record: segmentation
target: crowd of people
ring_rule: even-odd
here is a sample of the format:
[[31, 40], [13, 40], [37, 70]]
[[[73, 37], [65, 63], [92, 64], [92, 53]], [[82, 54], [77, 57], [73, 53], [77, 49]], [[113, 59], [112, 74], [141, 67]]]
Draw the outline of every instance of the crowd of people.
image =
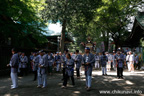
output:
[[137, 53], [133, 53], [130, 51], [128, 51], [124, 53], [123, 52], [119, 50], [116, 52], [110, 53], [106, 52], [98, 53], [94, 53], [90, 52], [90, 48], [88, 47], [85, 48], [85, 53], [80, 53], [77, 49], [74, 53], [70, 53], [69, 50], [65, 50], [65, 51], [63, 54], [59, 52], [54, 53], [56, 54], [50, 52], [46, 53], [45, 51], [41, 50], [38, 52], [32, 52], [30, 56], [28, 57], [26, 56], [24, 52], [17, 52], [17, 50], [16, 49], [12, 49], [12, 53], [13, 55], [11, 59], [9, 64], [6, 66], [10, 66], [11, 68], [11, 74], [12, 84], [11, 89], [14, 89], [18, 87], [18, 74], [21, 76], [27, 75], [28, 74], [28, 70], [30, 67], [34, 74], [34, 81], [37, 80], [38, 82], [38, 88], [43, 88], [47, 87], [47, 74], [52, 75], [52, 71], [54, 70], [57, 72], [61, 73], [62, 70], [63, 78], [62, 76], [63, 83], [62, 88], [66, 88], [67, 86], [68, 79], [71, 78], [73, 87], [75, 85], [74, 70], [76, 70], [76, 75], [79, 80], [81, 76], [80, 71], [82, 66], [83, 66], [85, 70], [86, 84], [86, 90], [89, 91], [91, 87], [92, 75], [92, 70], [94, 69], [98, 70], [102, 70], [102, 75], [107, 75], [107, 71], [115, 70], [117, 73], [117, 78], [120, 79], [120, 78], [123, 79], [123, 68], [128, 68], [128, 71], [132, 72], [133, 74], [134, 70], [140, 68], [140, 65], [141, 57], [136, 54]]

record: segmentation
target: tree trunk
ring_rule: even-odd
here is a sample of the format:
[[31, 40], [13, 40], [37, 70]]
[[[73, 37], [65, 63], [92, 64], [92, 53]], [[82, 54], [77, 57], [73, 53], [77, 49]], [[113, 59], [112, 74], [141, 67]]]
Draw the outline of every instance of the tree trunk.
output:
[[104, 35], [106, 34], [105, 31], [102, 32], [104, 44], [105, 49], [104, 47], [105, 50], [103, 51], [107, 51], [107, 37]]
[[117, 51], [118, 47], [118, 42], [115, 42], [115, 53]]
[[106, 49], [104, 50], [109, 51], [108, 49], [109, 47], [109, 32], [107, 32], [107, 35], [105, 47]]
[[62, 26], [61, 39], [60, 47], [61, 49], [61, 53], [64, 53], [65, 40], [65, 36], [66, 26], [66, 19], [64, 19], [63, 22]]
[[114, 43], [115, 41], [115, 51], [119, 50], [118, 49], [118, 47], [120, 47], [119, 41], [120, 43], [119, 38], [115, 38]]

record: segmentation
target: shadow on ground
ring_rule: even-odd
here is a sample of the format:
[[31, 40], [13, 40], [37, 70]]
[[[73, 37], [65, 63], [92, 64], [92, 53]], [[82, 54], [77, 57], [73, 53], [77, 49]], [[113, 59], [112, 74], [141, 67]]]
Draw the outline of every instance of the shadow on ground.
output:
[[125, 79], [117, 79], [115, 75], [102, 76], [100, 75], [93, 75], [92, 82], [92, 86], [91, 91], [87, 92], [85, 88], [85, 78], [83, 74], [81, 78], [82, 79], [75, 79], [76, 84], [73, 88], [71, 85], [71, 80], [69, 80], [68, 87], [65, 89], [61, 89], [62, 81], [61, 82], [62, 75], [60, 74], [53, 74], [52, 76], [48, 76], [48, 87], [44, 89], [38, 88], [36, 88], [37, 84], [37, 81], [32, 81], [33, 76], [31, 75], [19, 78], [19, 88], [12, 90], [10, 88], [11, 83], [11, 79], [9, 78], [1, 78], [0, 81], [0, 96], [105, 96], [109, 95], [118, 96], [124, 95], [129, 96], [140, 96], [144, 95], [144, 94], [137, 94], [139, 93], [133, 94], [135, 93], [129, 94], [124, 93], [122, 94], [108, 94], [100, 93], [100, 91], [106, 91], [111, 92], [115, 90], [116, 91], [132, 91], [130, 90], [134, 91], [139, 90], [140, 92], [142, 91], [144, 92], [144, 86], [143, 87], [144, 81], [144, 74], [138, 75], [128, 75], [123, 78]]

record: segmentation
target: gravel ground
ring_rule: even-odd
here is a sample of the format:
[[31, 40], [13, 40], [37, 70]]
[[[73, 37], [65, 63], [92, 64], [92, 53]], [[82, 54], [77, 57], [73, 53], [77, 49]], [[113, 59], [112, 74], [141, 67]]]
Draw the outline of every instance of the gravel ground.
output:
[[[124, 79], [117, 79], [116, 76], [116, 72], [114, 71], [108, 72], [108, 76], [103, 76], [101, 75], [101, 71], [95, 71], [97, 70], [93, 71], [92, 82], [92, 86], [91, 91], [86, 91], [85, 86], [85, 78], [83, 70], [82, 72], [81, 79], [76, 79], [75, 77], [75, 81], [76, 85], [74, 86], [75, 87], [71, 86], [71, 79], [68, 83], [68, 85], [66, 89], [61, 89], [62, 83], [61, 78], [62, 80], [62, 75], [58, 73], [54, 73], [52, 76], [48, 76], [48, 84], [47, 88], [43, 89], [41, 88], [37, 88], [37, 81], [32, 81], [33, 77], [33, 75], [32, 74], [27, 76], [21, 77], [20, 76], [18, 81], [19, 83], [19, 88], [11, 90], [10, 88], [11, 82], [11, 81], [10, 77], [0, 77], [0, 96], [106, 96], [110, 95], [115, 96], [119, 96], [123, 95], [130, 96], [144, 96], [144, 71], [135, 71], [135, 73], [131, 73], [126, 71], [124, 71]], [[103, 93], [99, 93], [104, 91], [108, 93], [107, 94]], [[129, 94], [126, 92], [130, 92]], [[120, 93], [120, 94], [118, 93], [119, 91]], [[137, 90], [137, 94], [136, 92]], [[110, 92], [112, 93], [109, 93]], [[134, 93], [131, 93], [132, 92]]]

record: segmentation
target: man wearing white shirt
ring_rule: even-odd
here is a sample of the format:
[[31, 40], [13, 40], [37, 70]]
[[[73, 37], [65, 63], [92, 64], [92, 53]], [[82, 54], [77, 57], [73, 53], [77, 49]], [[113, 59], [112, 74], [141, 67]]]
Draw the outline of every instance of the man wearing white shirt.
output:
[[111, 53], [110, 55], [107, 51], [106, 54], [107, 58], [108, 57], [107, 67], [107, 71], [111, 71], [111, 64], [112, 58]]
[[128, 69], [129, 72], [130, 70], [130, 66], [129, 59], [130, 57], [129, 52], [127, 52], [126, 61]]
[[131, 51], [129, 53], [129, 57], [130, 69], [131, 72], [134, 72], [134, 56]]

